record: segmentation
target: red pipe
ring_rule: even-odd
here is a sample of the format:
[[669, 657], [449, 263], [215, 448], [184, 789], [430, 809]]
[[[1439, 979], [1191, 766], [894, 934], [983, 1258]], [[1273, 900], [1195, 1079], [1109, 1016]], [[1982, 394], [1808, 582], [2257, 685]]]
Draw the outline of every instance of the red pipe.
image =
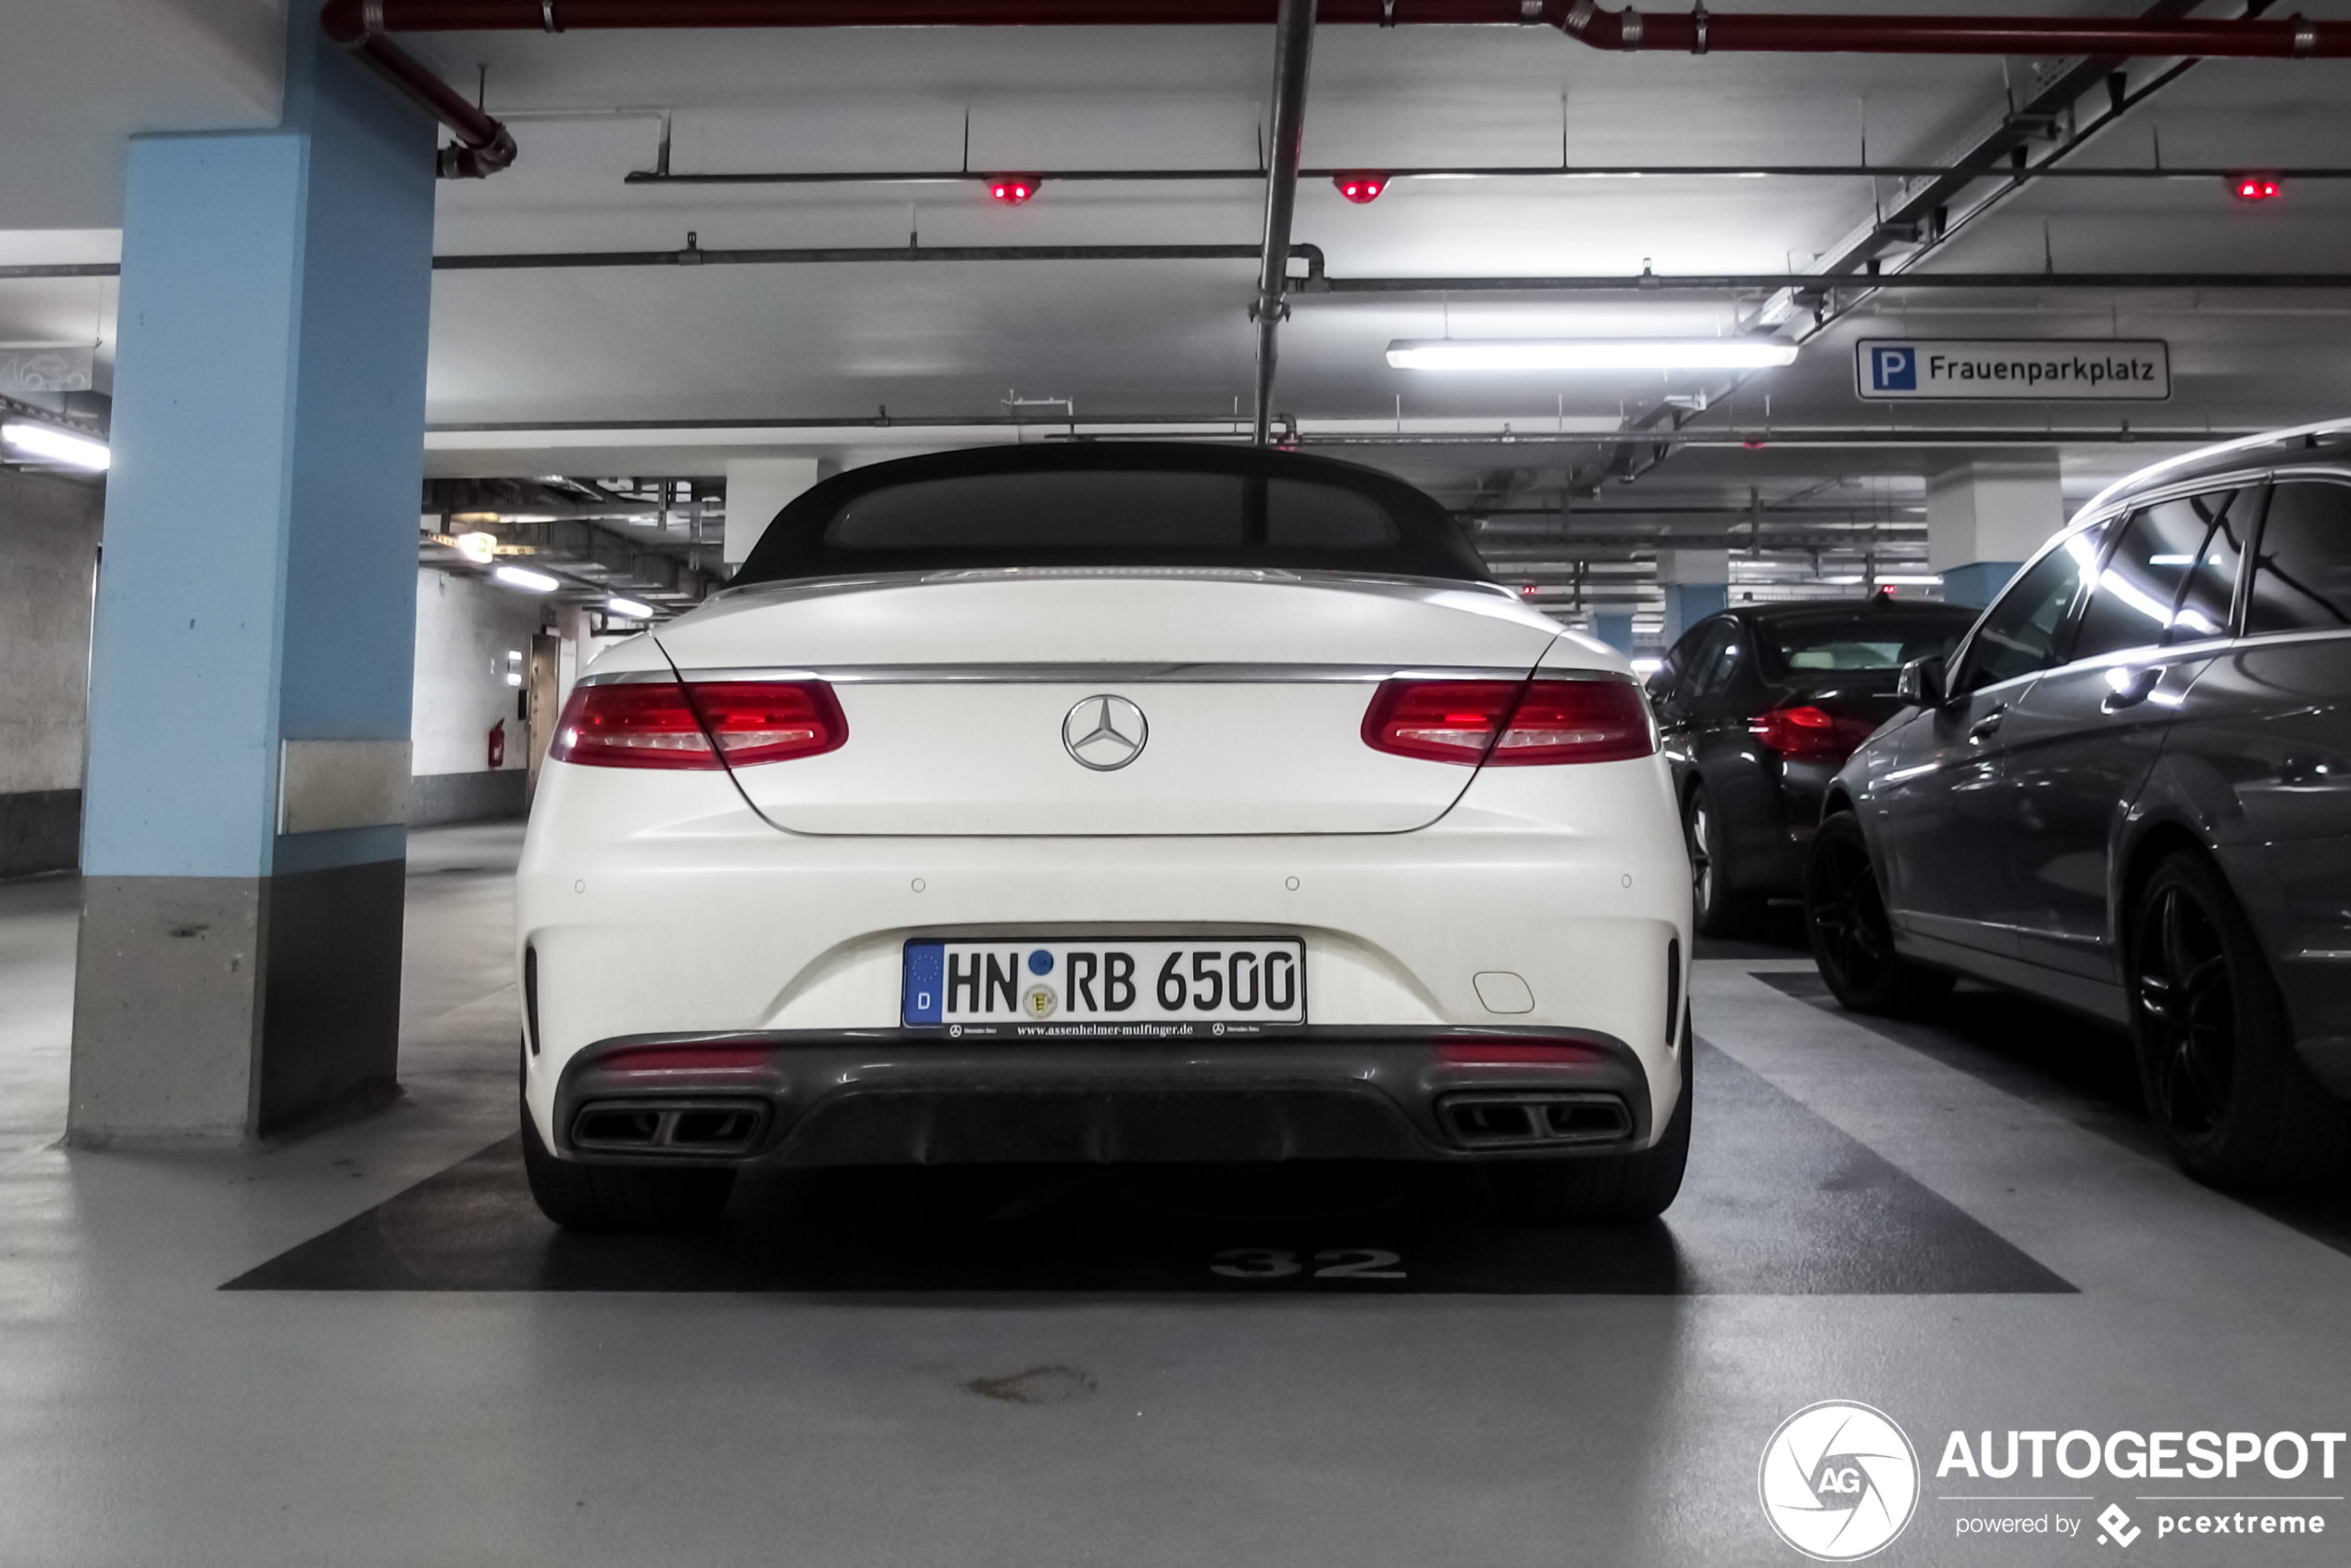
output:
[[[1596, 48], [1617, 51], [1939, 54], [2183, 57], [2336, 57], [2351, 55], [2351, 24], [2305, 20], [2151, 20], [2136, 19], [1713, 14], [1699, 1], [1689, 12], [1607, 11], [1592, 0], [1319, 0], [1317, 20], [1323, 24], [1416, 25], [1549, 25]], [[1272, 25], [1278, 0], [329, 0], [322, 18], [330, 34], [350, 44], [365, 36], [370, 7], [387, 31], [942, 26]]]
[[331, 17], [326, 13], [347, 8], [331, 5], [322, 11], [321, 26], [329, 38], [349, 49], [362, 62], [423, 106], [457, 138], [457, 145], [441, 149], [437, 164], [440, 177], [480, 179], [509, 167], [517, 154], [517, 146], [506, 126], [461, 96], [387, 36], [379, 5], [352, 4], [347, 17]]
[[[2146, 19], [1804, 15], [1721, 15], [1706, 12], [1702, 1], [1689, 13], [1607, 12], [1591, 0], [1574, 0], [1557, 22], [1568, 34], [1596, 48], [1619, 51], [1850, 53], [2123, 57], [2341, 57], [2351, 54], [2351, 24], [2306, 20], [2150, 20]], [[1544, 6], [1549, 20], [1556, 1]]]
[[[1929, 54], [2119, 57], [2343, 57], [2351, 55], [2351, 24], [2292, 19], [2226, 21], [2023, 18], [1712, 14], [1698, 0], [1689, 12], [1608, 11], [1590, 0], [1318, 0], [1316, 20], [1324, 24], [1549, 25], [1595, 48], [1616, 51]], [[480, 178], [511, 165], [516, 150], [508, 130], [443, 83], [386, 36], [392, 31], [845, 27], [1272, 24], [1279, 0], [329, 0], [320, 12], [323, 31], [431, 111], [459, 140], [441, 155], [443, 177]]]
[[[582, 31], [617, 29], [973, 26], [976, 27], [1143, 25], [1274, 25], [1279, 0], [377, 0], [386, 31]], [[1320, 0], [1315, 19], [1322, 24], [1560, 24], [1569, 0]], [[363, 0], [330, 0], [324, 12], [329, 33], [340, 37], [362, 28]]]

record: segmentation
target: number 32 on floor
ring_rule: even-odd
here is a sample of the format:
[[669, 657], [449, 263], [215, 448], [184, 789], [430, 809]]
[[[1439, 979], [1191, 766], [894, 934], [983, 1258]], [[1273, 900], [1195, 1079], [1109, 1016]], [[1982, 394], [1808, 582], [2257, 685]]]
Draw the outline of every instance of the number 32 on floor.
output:
[[1312, 1269], [1292, 1251], [1244, 1247], [1219, 1251], [1210, 1266], [1213, 1273], [1231, 1278], [1263, 1280], [1304, 1275], [1316, 1278], [1404, 1279], [1399, 1253], [1377, 1249], [1337, 1249], [1314, 1253]]

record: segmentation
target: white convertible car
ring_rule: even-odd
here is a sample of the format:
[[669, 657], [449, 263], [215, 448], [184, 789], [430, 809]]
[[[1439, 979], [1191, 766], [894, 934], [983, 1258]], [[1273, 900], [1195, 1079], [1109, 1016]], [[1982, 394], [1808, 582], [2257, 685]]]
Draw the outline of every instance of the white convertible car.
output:
[[1622, 655], [1553, 624], [1491, 580], [1466, 538], [1432, 498], [1372, 469], [1278, 451], [1138, 444], [998, 448], [888, 462], [826, 480], [779, 514], [732, 585], [698, 610], [603, 654], [573, 691], [541, 779], [518, 881], [525, 1145], [532, 1190], [550, 1217], [575, 1227], [674, 1227], [714, 1218], [740, 1168], [909, 1163], [1389, 1160], [1478, 1163], [1509, 1211], [1534, 1221], [1650, 1218], [1678, 1191], [1689, 1134], [1689, 866], [1651, 716]]

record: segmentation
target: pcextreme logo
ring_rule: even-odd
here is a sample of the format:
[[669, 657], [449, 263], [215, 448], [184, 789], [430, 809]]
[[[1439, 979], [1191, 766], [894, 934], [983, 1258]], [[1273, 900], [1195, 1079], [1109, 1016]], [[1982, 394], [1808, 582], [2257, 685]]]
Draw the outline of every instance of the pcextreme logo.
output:
[[1920, 1464], [1909, 1440], [1894, 1420], [1871, 1406], [1847, 1401], [1825, 1401], [1807, 1407], [1784, 1421], [1767, 1442], [1759, 1473], [1759, 1491], [1766, 1519], [1787, 1546], [1815, 1561], [1840, 1562], [1868, 1558], [1894, 1541], [1909, 1524], [1920, 1497]]

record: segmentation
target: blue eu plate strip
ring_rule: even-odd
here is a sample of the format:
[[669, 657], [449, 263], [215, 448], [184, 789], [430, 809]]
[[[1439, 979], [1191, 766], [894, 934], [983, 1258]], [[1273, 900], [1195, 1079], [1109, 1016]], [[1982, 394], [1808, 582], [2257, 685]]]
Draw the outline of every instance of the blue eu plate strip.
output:
[[943, 992], [943, 942], [908, 942], [904, 949], [904, 972], [902, 994], [902, 1020], [906, 1027], [937, 1026], [942, 1022]]

